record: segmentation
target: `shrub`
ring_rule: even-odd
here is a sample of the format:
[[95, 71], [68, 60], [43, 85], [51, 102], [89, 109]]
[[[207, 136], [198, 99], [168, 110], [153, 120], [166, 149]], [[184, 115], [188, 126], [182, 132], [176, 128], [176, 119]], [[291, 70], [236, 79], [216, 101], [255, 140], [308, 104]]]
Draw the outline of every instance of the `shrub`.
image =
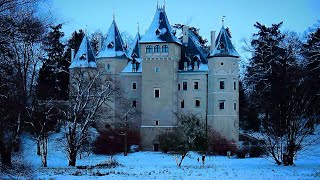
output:
[[[100, 134], [94, 143], [94, 145], [93, 152], [97, 154], [105, 154], [112, 155], [124, 151], [124, 134], [117, 130], [113, 130], [109, 132], [100, 133]], [[128, 130], [127, 141], [127, 150], [129, 153], [130, 146], [140, 144], [140, 133], [137, 131]]]
[[180, 140], [178, 134], [175, 132], [165, 132], [167, 133], [163, 133], [158, 136], [159, 144], [160, 142], [162, 152], [166, 153], [169, 152], [177, 152], [178, 150], [178, 145], [180, 144]]
[[237, 152], [237, 148], [234, 142], [229, 140], [225, 137], [219, 134], [218, 132], [213, 131], [209, 134], [208, 145], [208, 153], [210, 154], [227, 155], [227, 151], [231, 151], [232, 154], [234, 154]]

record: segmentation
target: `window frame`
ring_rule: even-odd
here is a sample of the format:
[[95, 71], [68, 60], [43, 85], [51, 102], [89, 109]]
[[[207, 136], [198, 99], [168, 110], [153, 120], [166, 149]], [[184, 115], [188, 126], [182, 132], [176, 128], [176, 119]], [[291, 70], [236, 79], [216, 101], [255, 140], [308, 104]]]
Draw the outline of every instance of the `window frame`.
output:
[[162, 53], [169, 53], [169, 46], [167, 45], [162, 45], [161, 50]]
[[153, 49], [153, 52], [156, 53], [160, 53], [161, 52], [161, 48], [160, 45], [155, 45]]
[[201, 107], [201, 103], [200, 99], [196, 99], [195, 102], [195, 107], [197, 108]]
[[193, 84], [193, 89], [195, 90], [199, 90], [199, 81], [194, 81]]
[[132, 101], [132, 105], [131, 103], [132, 107], [136, 108], [137, 106], [137, 100], [135, 99], [133, 100]]
[[[160, 88], [154, 88], [154, 97], [155, 99], [159, 99], [160, 97]], [[156, 95], [156, 91], [158, 91], [158, 98]]]
[[151, 45], [147, 45], [146, 48], [146, 54], [152, 54], [153, 52], [153, 47]]
[[188, 89], [188, 85], [187, 81], [183, 81], [182, 84], [182, 90], [187, 91]]
[[160, 72], [160, 67], [156, 66], [155, 69], [156, 74], [157, 73]]
[[219, 100], [219, 110], [224, 110], [225, 108], [225, 100]]
[[183, 108], [181, 109], [185, 108], [185, 104], [183, 99], [181, 102], [180, 100], [180, 108]]
[[225, 89], [225, 80], [220, 80], [219, 83], [219, 89], [221, 90]]
[[137, 88], [137, 83], [136, 82], [132, 82], [132, 87], [131, 85], [132, 89], [132, 90], [136, 90]]

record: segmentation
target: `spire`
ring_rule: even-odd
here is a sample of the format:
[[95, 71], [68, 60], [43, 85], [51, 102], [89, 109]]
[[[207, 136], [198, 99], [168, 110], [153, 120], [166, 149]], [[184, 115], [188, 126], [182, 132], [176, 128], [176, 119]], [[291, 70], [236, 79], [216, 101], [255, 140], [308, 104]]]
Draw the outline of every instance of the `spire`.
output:
[[209, 57], [240, 57], [238, 53], [235, 49], [231, 41], [227, 31], [224, 27], [223, 25], [219, 33], [215, 42], [215, 47], [212, 52], [211, 51]]
[[79, 49], [76, 54], [74, 59], [71, 64], [69, 68], [71, 69], [74, 68], [96, 68], [96, 61], [94, 55], [93, 50], [88, 39], [87, 35], [85, 34], [80, 45]]
[[139, 20], [137, 23], [137, 31], [139, 35]]
[[115, 21], [115, 10], [113, 10], [113, 21]]
[[97, 57], [99, 58], [102, 57], [119, 57], [126, 56], [126, 52], [125, 54], [126, 49], [122, 38], [119, 30], [115, 21], [114, 19], [109, 29], [105, 40], [101, 50], [98, 55]]
[[143, 37], [140, 42], [142, 43], [159, 42], [170, 42], [174, 43], [181, 44], [180, 40], [173, 34], [173, 29], [172, 29], [168, 19], [164, 8], [159, 7], [158, 6], [152, 22], [147, 31]]

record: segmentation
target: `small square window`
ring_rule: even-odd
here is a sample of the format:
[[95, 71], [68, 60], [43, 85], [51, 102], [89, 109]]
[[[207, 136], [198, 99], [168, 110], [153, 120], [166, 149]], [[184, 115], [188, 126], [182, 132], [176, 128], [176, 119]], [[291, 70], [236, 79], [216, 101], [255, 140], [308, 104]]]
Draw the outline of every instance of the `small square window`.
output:
[[234, 110], [238, 109], [237, 108], [237, 105], [235, 101], [234, 103]]
[[160, 98], [160, 90], [161, 89], [157, 88], [155, 89], [154, 90], [154, 97], [156, 98]]
[[179, 82], [178, 87], [178, 91], [180, 91], [181, 87], [179, 86], [181, 86]]
[[132, 102], [132, 107], [137, 107], [137, 102], [138, 101], [134, 100]]
[[198, 90], [199, 86], [199, 82], [195, 81], [197, 82], [194, 82], [194, 89], [197, 90]]
[[225, 109], [225, 102], [223, 101], [219, 101], [219, 109], [221, 110]]
[[181, 108], [184, 108], [184, 100], [182, 100], [181, 103]]
[[225, 89], [225, 82], [224, 81], [220, 81], [220, 89]]
[[234, 90], [236, 90], [237, 89], [236, 84], [236, 82], [234, 82], [233, 87], [234, 85]]
[[136, 83], [132, 83], [132, 89], [135, 90], [137, 89], [137, 84]]
[[195, 102], [195, 106], [198, 107], [200, 107], [200, 100], [196, 100]]
[[183, 90], [187, 90], [187, 82], [183, 82]]
[[156, 120], [155, 123], [156, 126], [160, 125], [159, 124], [159, 120]]
[[160, 67], [155, 67], [155, 72], [160, 72]]

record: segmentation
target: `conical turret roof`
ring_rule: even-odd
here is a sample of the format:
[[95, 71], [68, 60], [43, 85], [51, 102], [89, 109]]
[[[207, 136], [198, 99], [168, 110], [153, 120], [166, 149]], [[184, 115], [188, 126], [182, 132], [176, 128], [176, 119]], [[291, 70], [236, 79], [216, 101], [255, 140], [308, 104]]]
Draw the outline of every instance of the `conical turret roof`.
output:
[[131, 44], [131, 49], [129, 50], [128, 55], [130, 57], [136, 57], [136, 58], [140, 57], [140, 48], [139, 41], [141, 40], [141, 36], [140, 36], [139, 32], [138, 32], [133, 41], [132, 46]]
[[215, 42], [215, 47], [213, 51], [211, 52], [210, 53], [209, 57], [241, 57], [235, 49], [232, 43], [228, 34], [227, 30], [222, 26], [222, 27]]
[[72, 61], [70, 66], [69, 67], [70, 69], [75, 68], [95, 68], [97, 67], [96, 62], [94, 55], [93, 50], [88, 39], [87, 35], [85, 35], [80, 45], [79, 49], [76, 54], [73, 61]]
[[106, 38], [104, 41], [101, 51], [98, 53], [97, 58], [108, 57], [119, 57], [126, 56], [126, 47], [124, 43], [118, 28], [116, 23], [114, 19], [108, 31], [108, 33]]
[[173, 30], [171, 27], [165, 11], [165, 8], [163, 7], [157, 7], [157, 9], [152, 22], [149, 28], [146, 33], [142, 38], [140, 42], [141, 43], [145, 43], [164, 42], [169, 42], [174, 43], [181, 44], [180, 40], [173, 34]]

